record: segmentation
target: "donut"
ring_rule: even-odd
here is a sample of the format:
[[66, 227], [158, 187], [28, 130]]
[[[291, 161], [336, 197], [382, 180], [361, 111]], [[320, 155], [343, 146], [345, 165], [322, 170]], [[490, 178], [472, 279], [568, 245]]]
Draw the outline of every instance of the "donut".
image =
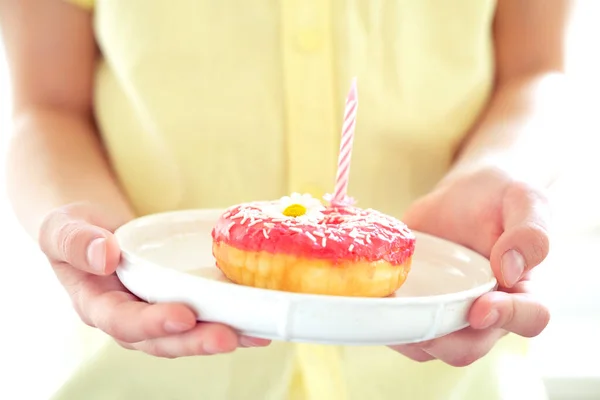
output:
[[405, 281], [410, 270], [415, 244], [415, 236], [406, 225], [397, 219], [373, 209], [363, 209], [350, 205], [325, 207], [319, 200], [307, 194], [302, 195], [295, 193], [277, 200], [244, 203], [229, 208], [221, 215], [212, 231], [212, 250], [217, 266], [230, 281], [242, 285], [289, 292], [338, 296], [373, 297], [386, 297], [398, 290]]

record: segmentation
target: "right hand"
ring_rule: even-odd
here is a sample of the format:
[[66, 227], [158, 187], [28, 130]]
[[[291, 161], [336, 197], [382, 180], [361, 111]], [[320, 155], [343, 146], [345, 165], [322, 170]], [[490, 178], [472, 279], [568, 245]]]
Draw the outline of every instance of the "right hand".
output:
[[40, 229], [40, 247], [48, 258], [58, 278], [67, 291], [79, 316], [86, 325], [98, 328], [114, 338], [123, 347], [142, 351], [155, 356], [171, 358], [195, 355], [206, 355], [232, 352], [238, 347], [266, 346], [270, 342], [266, 340], [239, 336], [234, 330], [221, 324], [197, 322], [195, 313], [184, 304], [174, 303], [149, 304], [140, 300], [123, 286], [114, 272], [120, 260], [120, 250], [116, 239], [112, 233], [110, 219], [88, 203], [77, 203], [60, 208], [50, 213], [44, 220]]

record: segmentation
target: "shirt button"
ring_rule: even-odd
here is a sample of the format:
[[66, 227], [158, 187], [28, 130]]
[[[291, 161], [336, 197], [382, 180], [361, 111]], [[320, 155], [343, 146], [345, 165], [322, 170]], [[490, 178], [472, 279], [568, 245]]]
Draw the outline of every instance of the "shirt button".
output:
[[300, 50], [310, 52], [319, 50], [322, 45], [322, 35], [318, 31], [310, 29], [298, 32], [296, 39], [296, 43]]

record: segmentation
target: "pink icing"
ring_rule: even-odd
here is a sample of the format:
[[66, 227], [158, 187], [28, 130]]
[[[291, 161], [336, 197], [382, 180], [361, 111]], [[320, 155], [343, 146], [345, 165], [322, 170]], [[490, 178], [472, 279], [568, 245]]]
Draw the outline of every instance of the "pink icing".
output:
[[257, 202], [238, 205], [230, 208], [221, 216], [212, 232], [213, 240], [246, 251], [266, 251], [274, 254], [282, 253], [311, 258], [327, 259], [332, 261], [347, 260], [356, 261], [360, 260], [369, 262], [384, 260], [393, 265], [403, 264], [413, 254], [415, 245], [415, 236], [404, 223], [390, 216], [371, 209], [362, 209], [352, 206], [328, 208], [323, 211], [323, 219], [316, 221], [307, 221], [300, 218], [288, 217], [274, 218], [263, 211], [263, 206], [270, 204]]

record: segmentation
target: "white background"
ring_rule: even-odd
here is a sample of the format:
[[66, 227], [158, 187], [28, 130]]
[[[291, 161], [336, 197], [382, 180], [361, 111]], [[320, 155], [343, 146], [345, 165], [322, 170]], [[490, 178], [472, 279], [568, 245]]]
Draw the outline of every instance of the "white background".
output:
[[[531, 360], [540, 370], [553, 400], [600, 399], [600, 256], [600, 131], [597, 117], [600, 113], [600, 1], [584, 0], [576, 12], [575, 25], [570, 38], [569, 70], [588, 118], [573, 118], [572, 130], [586, 129], [594, 140], [574, 157], [559, 160], [570, 165], [570, 173], [552, 190], [556, 208], [555, 221], [556, 237], [549, 260], [539, 269], [540, 289], [553, 310], [553, 318], [547, 330], [538, 338], [534, 339]], [[0, 182], [0, 266], [3, 270], [0, 280], [0, 334], [2, 350], [0, 356], [0, 399], [45, 399], [56, 389], [75, 366], [76, 354], [67, 351], [73, 328], [78, 322], [67, 299], [35, 245], [23, 232], [13, 217], [4, 190], [4, 153], [9, 135], [10, 113], [10, 91], [6, 65], [0, 46], [0, 139], [2, 164]]]

